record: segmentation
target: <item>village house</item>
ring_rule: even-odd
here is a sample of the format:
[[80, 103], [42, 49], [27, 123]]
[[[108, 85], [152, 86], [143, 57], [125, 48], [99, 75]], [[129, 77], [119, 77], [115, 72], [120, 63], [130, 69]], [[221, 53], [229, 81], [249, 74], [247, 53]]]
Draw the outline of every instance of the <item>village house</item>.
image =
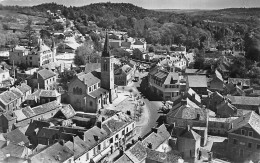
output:
[[78, 74], [68, 85], [68, 94], [70, 103], [75, 110], [87, 112], [96, 112], [102, 108], [110, 102], [111, 103], [117, 96], [117, 87], [114, 83], [114, 57], [110, 53], [108, 38], [106, 34], [106, 40], [103, 51], [101, 59], [101, 68], [91, 72]]
[[198, 134], [192, 129], [191, 129], [189, 125], [188, 125], [186, 129], [179, 135], [177, 139], [177, 143], [178, 151], [180, 152], [184, 159], [190, 158], [197, 159], [199, 155], [200, 146], [201, 142], [201, 136]]
[[251, 160], [255, 162], [259, 161], [260, 157], [260, 125], [259, 127], [260, 121], [260, 116], [253, 111], [249, 113], [234, 120], [230, 122], [230, 129], [228, 132], [228, 142], [227, 146], [228, 150], [228, 154], [230, 158], [237, 162], [242, 162]]
[[207, 79], [205, 75], [188, 75], [187, 78], [187, 86], [188, 88], [192, 88], [196, 93], [203, 97], [207, 97], [208, 94], [207, 89], [208, 88], [207, 83]]
[[185, 91], [185, 87], [182, 86], [185, 85], [181, 82], [182, 78], [179, 74], [173, 71], [169, 72], [162, 70], [161, 70], [157, 67], [150, 71], [148, 76], [149, 86], [152, 92], [153, 92], [159, 96], [164, 100], [173, 100], [177, 98], [181, 93], [183, 91]]
[[25, 98], [24, 94], [17, 88], [13, 87], [8, 91], [8, 90], [1, 93], [0, 96], [0, 107], [3, 113], [3, 111], [11, 112], [19, 108], [21, 104]]
[[14, 48], [10, 51], [10, 57], [9, 55], [10, 61], [10, 63], [14, 63], [16, 65], [20, 65], [22, 64], [27, 65], [31, 67], [38, 67], [48, 63], [56, 61], [55, 60], [56, 50], [54, 42], [51, 48], [44, 44], [42, 40], [40, 38], [38, 41], [38, 46], [30, 50], [23, 47], [18, 46]]
[[250, 79], [236, 78], [228, 78], [228, 84], [233, 84], [238, 86], [242, 89], [246, 89], [250, 88], [251, 84], [251, 83]]
[[211, 79], [210, 79], [209, 84], [209, 88], [212, 92], [213, 91], [223, 92], [224, 85], [224, 81], [220, 72], [217, 71], [219, 70], [215, 70], [215, 73]]
[[131, 83], [134, 77], [134, 72], [135, 70], [133, 68], [126, 64], [127, 65], [124, 65], [121, 67], [115, 70], [114, 74], [115, 80], [115, 84], [121, 86], [126, 86]]
[[17, 117], [16, 116], [14, 113], [10, 112], [4, 112], [6, 113], [2, 113], [0, 116], [0, 131], [1, 133], [5, 133], [10, 132], [13, 128], [13, 126], [16, 122]]
[[0, 87], [7, 87], [13, 84], [14, 82], [14, 80], [10, 75], [9, 71], [6, 67], [2, 66], [0, 68]]
[[29, 86], [31, 86], [33, 90], [36, 89], [40, 89], [51, 90], [55, 89], [56, 85], [56, 82], [57, 76], [53, 71], [45, 69], [43, 69], [36, 72], [31, 76], [28, 79], [27, 77], [27, 82]]
[[230, 128], [230, 122], [238, 118], [238, 117], [219, 118], [215, 117], [209, 117], [208, 124], [208, 131], [210, 135], [224, 136], [226, 137], [228, 133], [228, 131]]
[[52, 162], [69, 163], [73, 163], [74, 161], [74, 152], [72, 151], [65, 145], [62, 143], [58, 142], [46, 148], [38, 153], [35, 154], [30, 156], [29, 159], [31, 162], [44, 163], [47, 161], [48, 162]]
[[257, 112], [255, 113], [259, 113], [260, 101], [260, 97], [256, 97], [242, 96], [228, 96], [230, 95], [226, 96], [226, 97], [230, 103], [238, 109], [251, 110]]

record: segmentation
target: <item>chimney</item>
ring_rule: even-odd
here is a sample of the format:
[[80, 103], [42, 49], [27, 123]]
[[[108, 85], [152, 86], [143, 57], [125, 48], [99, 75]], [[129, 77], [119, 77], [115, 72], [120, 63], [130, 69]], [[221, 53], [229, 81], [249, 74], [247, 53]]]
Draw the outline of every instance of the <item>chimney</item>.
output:
[[191, 130], [190, 125], [187, 125], [187, 131], [190, 131]]
[[[102, 123], [99, 120], [96, 124], [97, 127], [99, 127], [101, 129], [102, 128]], [[102, 117], [103, 118], [103, 117]], [[102, 120], [103, 120], [103, 119]]]
[[94, 139], [95, 141], [99, 141], [99, 137], [95, 135], [94, 134]]
[[200, 118], [200, 114], [197, 114], [197, 118], [195, 119], [199, 120]]
[[186, 99], [182, 99], [181, 102], [182, 107], [184, 104], [186, 107], [187, 103], [187, 100]]
[[156, 128], [152, 128], [152, 132], [157, 133], [158, 129]]

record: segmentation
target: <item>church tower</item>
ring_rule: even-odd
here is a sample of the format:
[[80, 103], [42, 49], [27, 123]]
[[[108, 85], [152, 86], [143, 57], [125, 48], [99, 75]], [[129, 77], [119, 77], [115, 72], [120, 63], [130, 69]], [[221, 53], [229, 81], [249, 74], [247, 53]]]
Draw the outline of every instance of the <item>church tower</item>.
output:
[[111, 55], [109, 45], [109, 40], [108, 35], [106, 32], [105, 44], [104, 42], [104, 47], [101, 58], [101, 87], [109, 91], [109, 96], [110, 94], [109, 100], [111, 104], [116, 97], [117, 99], [117, 90], [115, 89], [114, 80], [114, 57]]

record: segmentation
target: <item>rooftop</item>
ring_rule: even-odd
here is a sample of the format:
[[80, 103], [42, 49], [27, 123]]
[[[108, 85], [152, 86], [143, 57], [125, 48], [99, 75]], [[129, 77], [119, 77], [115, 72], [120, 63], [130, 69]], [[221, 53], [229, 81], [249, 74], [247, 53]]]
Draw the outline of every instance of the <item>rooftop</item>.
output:
[[259, 106], [260, 104], [260, 97], [256, 97], [242, 96], [226, 96], [226, 98], [228, 98], [231, 102], [232, 105], [248, 105]]
[[188, 79], [189, 87], [194, 87], [196, 88], [200, 87], [207, 88], [207, 80], [205, 75], [188, 75]]
[[14, 129], [16, 130], [13, 130], [9, 132], [4, 135], [5, 139], [8, 140], [14, 144], [25, 144], [29, 143], [29, 141], [27, 137], [18, 129]]
[[232, 125], [233, 123], [233, 126], [231, 130], [228, 132], [233, 132], [235, 130], [245, 126], [250, 125], [250, 127], [253, 127], [251, 128], [260, 135], [260, 116], [253, 111], [248, 113], [247, 114], [236, 119], [231, 122]]
[[100, 82], [100, 78], [97, 73], [93, 72], [89, 72], [89, 73], [86, 74], [86, 73], [83, 74], [78, 76], [78, 79], [82, 81], [83, 81], [84, 84], [88, 86], [91, 86], [95, 84]]
[[41, 69], [43, 70], [39, 70], [37, 73], [45, 80], [50, 78], [54, 76], [56, 76], [56, 75], [53, 71], [45, 69]]
[[145, 147], [140, 143], [142, 142], [137, 142], [137, 143], [133, 145], [130, 149], [125, 152], [126, 155], [135, 163], [139, 163], [143, 161], [147, 156], [147, 155]]
[[42, 97], [56, 97], [60, 96], [60, 92], [59, 94], [57, 90], [41, 90], [39, 96]]
[[104, 95], [107, 91], [108, 90], [101, 88], [99, 88], [94, 91], [88, 94], [95, 98], [97, 97], [101, 97], [99, 96]]

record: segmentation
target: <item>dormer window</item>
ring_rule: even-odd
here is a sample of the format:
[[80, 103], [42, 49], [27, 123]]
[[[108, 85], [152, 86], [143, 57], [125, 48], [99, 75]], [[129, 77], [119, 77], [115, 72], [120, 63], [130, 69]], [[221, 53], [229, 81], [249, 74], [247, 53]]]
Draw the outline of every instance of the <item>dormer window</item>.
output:
[[241, 129], [241, 135], [245, 135], [245, 130]]
[[253, 133], [254, 132], [250, 131], [248, 132], [248, 136], [253, 137]]

